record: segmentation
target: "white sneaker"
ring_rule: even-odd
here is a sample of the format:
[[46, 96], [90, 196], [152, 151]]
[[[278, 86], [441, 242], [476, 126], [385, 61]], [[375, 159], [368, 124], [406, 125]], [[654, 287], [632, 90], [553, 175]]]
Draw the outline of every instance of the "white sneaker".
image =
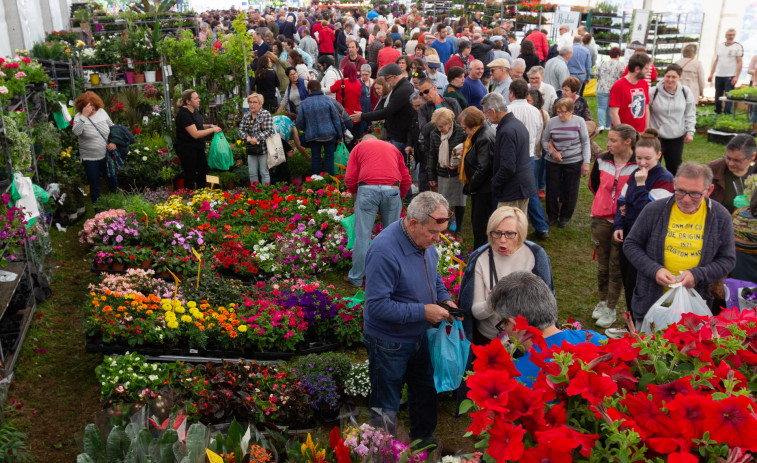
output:
[[592, 313], [592, 318], [595, 319], [599, 319], [607, 308], [607, 303], [604, 301], [600, 301], [595, 307]]
[[605, 330], [605, 332], [606, 336], [611, 339], [619, 339], [623, 338], [627, 333], [628, 335], [628, 330], [624, 328], [609, 328]]
[[605, 126], [599, 126], [598, 131], [599, 132], [601, 133], [602, 131], [606, 130]]
[[605, 308], [600, 317], [596, 322], [597, 326], [604, 328], [609, 328], [615, 323], [616, 319], [616, 313], [615, 309]]
[[417, 195], [419, 192], [419, 187], [413, 184], [412, 183], [411, 188], [412, 193], [414, 196]]

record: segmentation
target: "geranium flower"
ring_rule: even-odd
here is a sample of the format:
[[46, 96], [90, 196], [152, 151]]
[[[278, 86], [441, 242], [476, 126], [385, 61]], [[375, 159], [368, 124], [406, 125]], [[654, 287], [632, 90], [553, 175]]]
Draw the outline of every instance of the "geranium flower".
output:
[[27, 76], [24, 72], [20, 71], [16, 73], [15, 76], [16, 79], [20, 79], [25, 77]]

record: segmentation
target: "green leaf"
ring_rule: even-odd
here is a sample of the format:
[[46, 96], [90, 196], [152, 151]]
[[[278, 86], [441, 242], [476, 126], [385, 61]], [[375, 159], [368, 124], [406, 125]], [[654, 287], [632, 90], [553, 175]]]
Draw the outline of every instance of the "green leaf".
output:
[[160, 440], [159, 461], [162, 463], [172, 463], [175, 461], [174, 456], [174, 443], [178, 442], [178, 433], [172, 429], [168, 429], [163, 435]]
[[[244, 434], [244, 430], [234, 417], [227, 432], [227, 436], [225, 441], [226, 449], [229, 451], [231, 451], [237, 447], [241, 447], [241, 439]], [[239, 455], [236, 452], [235, 455]]]
[[135, 423], [130, 423], [125, 427], [125, 432], [129, 440], [129, 441], [133, 441], [136, 437], [140, 429], [139, 425]]
[[91, 423], [86, 426], [84, 434], [83, 443], [84, 453], [90, 456], [92, 460], [99, 461], [103, 459], [104, 455], [104, 446], [99, 428], [93, 423]]
[[128, 451], [130, 441], [124, 429], [119, 426], [115, 426], [110, 432], [107, 439], [105, 456], [108, 463], [122, 462]]
[[188, 429], [186, 440], [187, 454], [189, 463], [201, 463], [204, 459], [207, 440], [207, 430], [206, 426], [200, 423], [195, 423]]
[[474, 404], [474, 402], [470, 399], [466, 399], [461, 402], [461, 403], [459, 407], [459, 413], [462, 414], [468, 413], [470, 409]]
[[93, 459], [87, 454], [86, 453], [82, 453], [77, 456], [76, 463], [95, 463]]

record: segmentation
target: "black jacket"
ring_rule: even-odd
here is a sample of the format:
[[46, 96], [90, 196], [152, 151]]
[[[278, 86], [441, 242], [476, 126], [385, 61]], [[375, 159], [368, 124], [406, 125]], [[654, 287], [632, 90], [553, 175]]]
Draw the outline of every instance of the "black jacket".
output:
[[280, 34], [285, 36], [288, 39], [294, 40], [294, 36], [297, 32], [297, 28], [294, 22], [285, 21], [280, 28]]
[[497, 125], [492, 167], [492, 180], [491, 185], [493, 203], [521, 200], [528, 198], [537, 193], [529, 149], [529, 134], [524, 124], [514, 117], [513, 113], [508, 112]]
[[526, 71], [524, 72], [528, 72], [533, 66], [540, 66], [541, 62], [538, 55], [535, 54], [531, 55], [524, 55], [522, 54], [518, 57], [523, 58], [526, 64]]
[[486, 193], [491, 192], [492, 166], [493, 158], [493, 151], [496, 133], [492, 127], [485, 124], [473, 135], [471, 142], [471, 147], [465, 157], [464, 168], [468, 182], [464, 187], [463, 191], [465, 194], [478, 193]]
[[[435, 128], [434, 124], [431, 121], [431, 116], [436, 109], [435, 104], [427, 102], [418, 109], [418, 119], [421, 133], [426, 139]], [[442, 97], [441, 103], [443, 107], [452, 110], [456, 118], [456, 120], [462, 110], [459, 103], [455, 98], [447, 97]]]
[[413, 85], [405, 78], [401, 78], [396, 86], [393, 90], [390, 95], [388, 104], [382, 109], [362, 114], [362, 120], [369, 121], [373, 121], [384, 120], [384, 127], [386, 130], [386, 142], [391, 140], [404, 143], [407, 139], [407, 133], [412, 124], [412, 120], [416, 115], [409, 98], [414, 90]]
[[344, 31], [340, 30], [336, 38], [336, 48], [337, 54], [344, 55], [348, 55], [348, 47], [346, 41], [346, 35]]
[[[447, 178], [459, 175], [458, 171], [440, 167], [438, 161], [439, 153], [439, 149], [441, 141], [441, 133], [436, 129], [430, 133], [430, 137], [429, 149], [426, 155], [427, 162], [426, 166], [429, 181], [436, 181], [438, 177], [443, 177]], [[459, 144], [464, 143], [467, 137], [462, 127], [455, 122], [453, 125], [453, 132], [448, 142], [449, 145], [450, 155], [453, 148]]]

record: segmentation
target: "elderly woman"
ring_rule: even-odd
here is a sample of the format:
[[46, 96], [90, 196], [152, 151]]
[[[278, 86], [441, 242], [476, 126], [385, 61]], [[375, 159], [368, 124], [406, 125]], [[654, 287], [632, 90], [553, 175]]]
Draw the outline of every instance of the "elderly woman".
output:
[[733, 213], [735, 197], [744, 194], [745, 182], [747, 178], [757, 172], [754, 162], [757, 155], [757, 146], [754, 138], [746, 134], [738, 134], [727, 144], [724, 156], [706, 164], [712, 169], [714, 188], [710, 196], [711, 199], [722, 204], [729, 212]]
[[697, 52], [697, 44], [688, 44], [682, 48], [682, 54], [683, 58], [675, 63], [682, 68], [680, 83], [691, 89], [696, 103], [703, 95], [703, 89], [705, 86], [705, 72], [702, 63], [696, 58]]
[[[581, 87], [581, 81], [577, 78], [573, 76], [568, 76], [562, 83], [562, 98], [570, 98], [574, 103], [573, 114], [582, 118], [587, 122], [592, 121], [591, 113], [588, 104], [584, 98], [578, 94]], [[553, 107], [550, 116], [556, 116], [556, 107]], [[589, 130], [590, 134], [593, 130]]]
[[[499, 279], [515, 271], [532, 272], [544, 280], [550, 290], [554, 291], [550, 260], [543, 248], [536, 244], [526, 240], [528, 225], [526, 214], [519, 209], [508, 206], [502, 206], [494, 211], [488, 221], [486, 231], [489, 242], [475, 250], [470, 257], [460, 285], [459, 307], [476, 320], [472, 340], [477, 344], [485, 344], [497, 337], [498, 333], [496, 326], [500, 319], [487, 304], [487, 298]], [[470, 321], [472, 317], [466, 317], [466, 321]]]
[[463, 193], [471, 196], [472, 209], [471, 214], [471, 221], [474, 238], [474, 248], [478, 248], [486, 243], [486, 229], [491, 211], [492, 196], [491, 189], [493, 147], [496, 136], [494, 128], [486, 124], [486, 119], [482, 111], [474, 107], [468, 107], [459, 114], [458, 121], [467, 136], [464, 143], [459, 176], [464, 186]]
[[649, 91], [650, 102], [648, 106], [649, 116], [649, 127], [658, 129], [665, 166], [674, 176], [682, 161], [684, 144], [692, 142], [695, 130], [696, 116], [696, 103], [698, 98], [680, 82], [682, 71], [681, 67], [675, 64], [670, 64], [665, 71], [663, 80]]
[[286, 112], [294, 115], [295, 118], [301, 102], [308, 97], [308, 94], [305, 79], [299, 77], [297, 70], [293, 67], [289, 67], [287, 70], [287, 76], [290, 83], [282, 96], [281, 103], [276, 113]]
[[[204, 124], [203, 119], [199, 112], [199, 107], [201, 102], [197, 92], [192, 89], [188, 89], [183, 91], [177, 104], [178, 108], [175, 119], [176, 124], [174, 148], [181, 163], [184, 174], [184, 186], [188, 189], [195, 189], [205, 186], [205, 178], [208, 168], [205, 152], [205, 137], [211, 134], [221, 132], [220, 127], [210, 124]], [[74, 124], [74, 134], [76, 131], [76, 124]]]
[[541, 370], [530, 360], [529, 351], [533, 345], [525, 330], [515, 330], [515, 318], [523, 315], [528, 325], [540, 330], [548, 348], [566, 343], [574, 345], [590, 342], [596, 346], [607, 337], [590, 330], [562, 330], [558, 328], [558, 314], [556, 301], [549, 288], [542, 279], [532, 273], [520, 271], [516, 271], [502, 278], [495, 286], [488, 298], [488, 305], [499, 321], [496, 325], [496, 330], [516, 341], [524, 354], [513, 361], [520, 374], [518, 381], [530, 388]]
[[107, 142], [110, 129], [113, 123], [104, 108], [104, 103], [98, 95], [90, 90], [79, 95], [75, 102], [76, 113], [73, 120], [73, 133], [78, 136], [80, 157], [86, 174], [90, 189], [90, 193], [93, 203], [99, 198], [101, 173], [105, 178], [110, 192], [115, 192], [118, 188], [117, 176], [110, 177], [106, 173], [107, 162], [106, 155], [107, 150], [116, 150], [116, 144]]
[[245, 141], [246, 150], [248, 157], [248, 165], [250, 181], [251, 184], [259, 181], [258, 171], [259, 172], [262, 183], [266, 185], [270, 184], [270, 176], [267, 164], [267, 155], [266, 140], [274, 134], [274, 125], [270, 112], [263, 108], [264, 100], [263, 96], [257, 93], [253, 93], [248, 96], [247, 100], [250, 110], [243, 116], [239, 126], [239, 137]]
[[596, 72], [597, 78], [597, 102], [598, 122], [600, 131], [612, 126], [611, 121], [608, 105], [609, 105], [610, 91], [614, 83], [622, 77], [625, 65], [620, 59], [622, 53], [620, 47], [612, 47], [609, 51], [610, 59], [602, 62], [597, 68]]
[[438, 192], [443, 195], [448, 202], [450, 208], [454, 208], [455, 218], [450, 225], [450, 230], [456, 231], [461, 237], [462, 225], [465, 209], [466, 199], [463, 193], [463, 186], [459, 176], [459, 163], [460, 157], [456, 155], [455, 148], [465, 142], [466, 134], [462, 127], [455, 123], [455, 117], [454, 112], [446, 108], [435, 109], [431, 117], [431, 121], [436, 128], [431, 132], [429, 149], [426, 166], [428, 174], [429, 184], [432, 188], [438, 186]]

